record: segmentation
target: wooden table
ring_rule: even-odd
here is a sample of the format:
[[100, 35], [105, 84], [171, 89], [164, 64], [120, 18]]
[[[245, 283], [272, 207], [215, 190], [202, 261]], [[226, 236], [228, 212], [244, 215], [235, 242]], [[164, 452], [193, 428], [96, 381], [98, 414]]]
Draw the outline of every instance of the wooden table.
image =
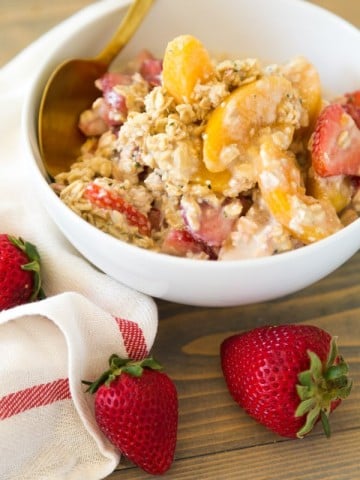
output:
[[[160, 320], [159, 329], [153, 353], [167, 367], [167, 371], [176, 383], [179, 395], [180, 413], [176, 459], [170, 471], [162, 478], [178, 480], [192, 479], [205, 480], [239, 479], [252, 480], [360, 480], [360, 251], [355, 256], [333, 274], [301, 292], [276, 301], [236, 308], [196, 308], [162, 301], [158, 301]], [[286, 322], [309, 323], [322, 327], [338, 337], [341, 350], [349, 363], [354, 384], [352, 394], [332, 416], [333, 436], [327, 440], [318, 427], [304, 440], [290, 440], [277, 437], [249, 418], [231, 399], [226, 389], [219, 365], [219, 345], [224, 338], [234, 332], [269, 323], [281, 324]], [[0, 0], [0, 66], [6, 62], [24, 47], [58, 22], [91, 2], [90, 0], [75, 0], [59, 2], [44, 0]], [[318, 0], [313, 2], [335, 12], [360, 27], [360, 0]], [[108, 478], [112, 480], [141, 480], [153, 478], [126, 461]]]

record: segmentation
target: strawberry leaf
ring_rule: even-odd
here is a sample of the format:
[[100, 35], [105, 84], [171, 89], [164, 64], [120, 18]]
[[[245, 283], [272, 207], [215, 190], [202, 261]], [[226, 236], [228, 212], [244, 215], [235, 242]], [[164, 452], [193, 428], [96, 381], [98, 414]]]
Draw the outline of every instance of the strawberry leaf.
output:
[[339, 357], [335, 337], [331, 342], [327, 362], [323, 365], [318, 355], [311, 351], [307, 352], [309, 357], [310, 363], [309, 369], [302, 372], [298, 375], [299, 384], [295, 387], [300, 401], [295, 413], [296, 417], [306, 416], [303, 427], [297, 433], [297, 437], [301, 438], [305, 435], [310, 432], [320, 416], [326, 436], [330, 436], [330, 428], [328, 418], [333, 402], [340, 399], [346, 398], [350, 393], [352, 386], [352, 382], [348, 377], [348, 366], [340, 355]]
[[337, 338], [338, 337], [333, 337], [331, 343], [328, 357], [327, 362], [327, 366], [329, 367], [333, 365], [338, 355]]
[[304, 400], [308, 398], [311, 394], [311, 390], [308, 386], [300, 385], [296, 385], [296, 389], [299, 396], [301, 400]]
[[338, 391], [338, 394], [339, 398], [344, 399], [346, 399], [349, 395], [351, 392], [352, 387], [353, 383], [351, 380], [350, 380], [347, 385], [342, 388], [341, 387]]
[[141, 377], [141, 376], [143, 372], [143, 368], [138, 364], [129, 364], [123, 368], [119, 374], [122, 373], [127, 373], [132, 376], [137, 377]]
[[163, 367], [152, 357], [148, 357], [142, 360], [141, 361], [141, 366], [150, 368], [154, 370], [162, 370]]
[[316, 402], [314, 398], [306, 398], [308, 399], [302, 401], [298, 406], [295, 413], [295, 416], [298, 417], [302, 416], [309, 412], [311, 410], [312, 410]]
[[148, 357], [141, 360], [124, 359], [115, 354], [112, 354], [109, 359], [109, 369], [102, 373], [100, 377], [93, 382], [83, 381], [81, 382], [89, 386], [86, 391], [93, 394], [98, 390], [100, 386], [104, 384], [109, 386], [116, 378], [124, 373], [136, 377], [141, 377], [145, 367], [154, 370], [161, 370], [162, 366], [152, 357]]
[[320, 416], [323, 428], [324, 431], [327, 437], [329, 438], [331, 434], [330, 424], [329, 421], [328, 414], [327, 414], [322, 410], [321, 409]]
[[298, 438], [302, 438], [308, 433], [312, 430], [321, 412], [321, 411], [320, 407], [315, 407], [309, 411], [306, 417], [306, 421], [303, 427], [297, 432], [297, 436]]
[[112, 354], [109, 359], [109, 366], [111, 370], [118, 369], [124, 366], [128, 361], [129, 363], [129, 359], [124, 359], [115, 354]]
[[310, 358], [310, 371], [312, 376], [318, 379], [321, 375], [323, 370], [323, 366], [321, 361], [317, 354], [313, 353], [315, 352], [308, 351], [308, 354]]
[[310, 370], [306, 370], [308, 371], [301, 372], [298, 376], [299, 381], [302, 386], [310, 387], [312, 383], [312, 376]]
[[347, 374], [349, 370], [348, 365], [344, 362], [339, 363], [339, 364], [329, 367], [324, 376], [326, 380], [336, 380]]

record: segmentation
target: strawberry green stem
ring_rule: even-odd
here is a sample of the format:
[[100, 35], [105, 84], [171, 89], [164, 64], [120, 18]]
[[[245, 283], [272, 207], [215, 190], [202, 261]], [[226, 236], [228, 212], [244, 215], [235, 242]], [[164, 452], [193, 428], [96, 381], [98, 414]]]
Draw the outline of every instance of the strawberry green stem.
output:
[[88, 389], [85, 391], [94, 394], [102, 384], [110, 385], [110, 383], [123, 373], [126, 373], [135, 377], [140, 377], [142, 374], [145, 368], [156, 370], [161, 370], [162, 366], [152, 357], [148, 357], [141, 360], [124, 359], [115, 354], [112, 354], [109, 359], [109, 369], [104, 372], [98, 379], [93, 382], [89, 382], [83, 381], [82, 383], [89, 385]]
[[320, 419], [322, 423], [325, 434], [330, 437], [330, 427], [328, 418], [331, 411], [332, 402], [346, 398], [350, 393], [352, 386], [352, 382], [348, 377], [348, 367], [343, 358], [339, 356], [336, 342], [336, 338], [333, 338], [331, 344], [328, 358], [325, 364], [323, 365], [318, 355], [313, 352], [309, 351], [310, 365], [308, 370], [301, 372], [298, 376], [299, 383], [296, 387], [300, 402], [295, 413], [295, 417], [305, 416], [305, 422], [303, 426], [297, 433], [297, 437], [301, 438], [312, 430], [316, 422]]

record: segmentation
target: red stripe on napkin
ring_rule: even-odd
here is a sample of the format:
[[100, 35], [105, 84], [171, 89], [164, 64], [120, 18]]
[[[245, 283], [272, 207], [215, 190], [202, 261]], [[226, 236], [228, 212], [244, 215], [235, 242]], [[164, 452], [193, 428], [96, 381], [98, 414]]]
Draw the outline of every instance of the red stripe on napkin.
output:
[[144, 336], [142, 331], [140, 327], [134, 322], [117, 317], [114, 317], [118, 325], [124, 340], [124, 344], [128, 355], [131, 359], [138, 360], [144, 358], [148, 353], [146, 344]]
[[0, 399], [0, 420], [7, 418], [25, 411], [31, 409], [46, 405], [62, 400], [67, 399], [71, 397], [68, 378], [63, 379], [59, 379], [52, 382], [34, 386], [29, 388], [12, 393]]

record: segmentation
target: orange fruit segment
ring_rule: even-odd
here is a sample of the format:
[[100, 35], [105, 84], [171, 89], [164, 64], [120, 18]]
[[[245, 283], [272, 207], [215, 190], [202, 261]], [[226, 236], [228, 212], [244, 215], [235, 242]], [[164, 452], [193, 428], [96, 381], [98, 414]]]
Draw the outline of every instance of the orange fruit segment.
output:
[[295, 157], [292, 153], [280, 149], [273, 144], [270, 139], [262, 143], [259, 154], [256, 159], [259, 187], [263, 198], [272, 215], [298, 239], [305, 244], [312, 243], [328, 236], [342, 228], [341, 223], [331, 202], [325, 198], [320, 200], [306, 194], [305, 189], [301, 183], [300, 171], [297, 165]]
[[180, 35], [169, 42], [166, 48], [163, 61], [162, 82], [163, 86], [175, 99], [177, 103], [191, 103], [191, 97], [197, 83], [205, 83], [213, 77], [215, 72], [208, 52], [200, 41], [191, 35]]
[[290, 81], [279, 75], [270, 75], [249, 84], [237, 88], [210, 114], [204, 135], [203, 156], [204, 162], [208, 170], [212, 172], [220, 172], [226, 169], [234, 156], [231, 147], [236, 145], [241, 155], [245, 155], [248, 150], [257, 143], [264, 127], [270, 126], [281, 127], [278, 123], [278, 109], [293, 93], [293, 88]]

